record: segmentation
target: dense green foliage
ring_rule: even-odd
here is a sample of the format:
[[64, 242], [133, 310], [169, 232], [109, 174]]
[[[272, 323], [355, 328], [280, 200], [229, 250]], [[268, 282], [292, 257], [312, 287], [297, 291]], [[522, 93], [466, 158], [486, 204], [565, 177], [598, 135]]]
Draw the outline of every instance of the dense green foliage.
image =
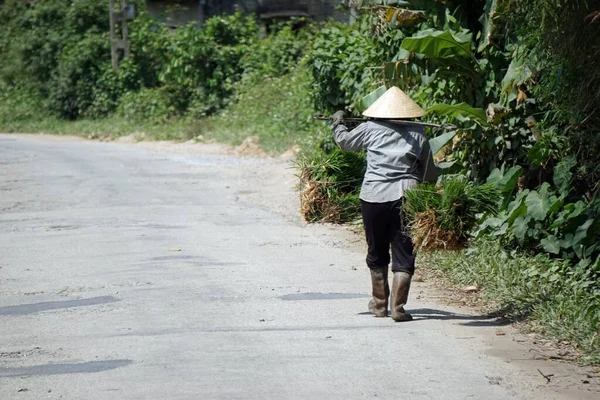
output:
[[515, 15], [517, 23], [507, 24], [516, 34], [514, 53], [521, 52], [517, 62], [523, 65], [522, 71], [530, 71], [531, 77], [522, 89], [535, 99], [540, 111], [541, 130], [554, 130], [558, 140], [551, 144], [543, 142], [543, 147], [550, 147], [545, 151], [537, 151], [535, 162], [543, 168], [551, 170], [564, 156], [575, 156], [577, 161], [574, 172], [574, 188], [581, 193], [596, 191], [600, 180], [600, 166], [598, 162], [600, 151], [600, 71], [593, 67], [599, 62], [600, 42], [600, 21], [592, 19], [600, 10], [600, 0], [574, 0], [570, 1], [538, 0], [533, 2], [525, 2], [508, 14], [507, 9], [503, 11], [507, 18]]
[[[430, 110], [427, 118], [440, 121], [451, 119], [459, 126], [452, 142], [436, 155], [451, 172], [462, 174], [478, 184], [493, 179], [507, 169], [513, 171], [510, 184], [502, 187], [504, 198], [499, 205], [500, 215], [486, 221], [478, 233], [492, 235], [507, 245], [537, 252], [542, 251], [581, 263], [600, 274], [600, 249], [597, 242], [600, 219], [597, 204], [600, 156], [598, 122], [588, 123], [598, 117], [600, 76], [592, 66], [599, 49], [600, 24], [593, 24], [586, 16], [596, 9], [593, 3], [538, 0], [527, 2], [489, 0], [477, 3], [466, 9], [463, 1], [456, 0], [442, 3], [432, 1], [402, 2], [405, 11], [393, 6], [394, 2], [362, 1], [367, 9], [361, 23], [353, 29], [331, 28], [320, 32], [307, 59], [308, 66], [315, 78], [315, 105], [330, 110], [343, 107], [355, 112], [360, 111], [360, 99], [381, 84], [400, 86]], [[426, 12], [414, 11], [412, 19], [405, 16], [413, 3], [415, 8]]]
[[372, 89], [374, 78], [371, 73], [371, 67], [380, 64], [383, 60], [381, 52], [377, 53], [376, 45], [362, 32], [346, 26], [334, 24], [320, 31], [314, 41], [307, 57], [306, 63], [313, 76], [313, 100], [316, 109], [325, 112], [343, 108], [348, 104], [354, 104]]
[[310, 35], [310, 28], [298, 33], [291, 29], [291, 25], [283, 25], [263, 41], [259, 25], [253, 17], [239, 14], [215, 17], [208, 20], [202, 30], [190, 24], [173, 31], [144, 13], [143, 1], [138, 2], [139, 16], [128, 25], [132, 59], [122, 61], [117, 72], [112, 69], [110, 58], [107, 7], [105, 3], [86, 0], [46, 0], [33, 3], [9, 0], [0, 6], [0, 84], [4, 92], [12, 95], [10, 101], [15, 103], [14, 93], [26, 93], [38, 110], [59, 118], [71, 119], [104, 117], [116, 113], [128, 119], [164, 122], [174, 117], [188, 116], [197, 118], [212, 114], [228, 105], [234, 97], [236, 86], [242, 81], [258, 81], [253, 77], [279, 76], [288, 72], [295, 66]]
[[[596, 198], [592, 199], [572, 197], [569, 190], [573, 177], [574, 160], [566, 158], [555, 168], [554, 181], [560, 187], [554, 188], [547, 182], [535, 190], [526, 189], [519, 191], [515, 197], [507, 196], [500, 202], [500, 214], [495, 217], [490, 216], [482, 223], [477, 232], [478, 236], [488, 235], [497, 238], [505, 244], [549, 253], [570, 260], [584, 268], [589, 268], [594, 277], [600, 277], [600, 268], [598, 256], [600, 252], [600, 199]], [[522, 171], [519, 167], [515, 167], [503, 174], [498, 169], [488, 178], [488, 182], [496, 186], [507, 194], [511, 193]]]
[[245, 82], [234, 96], [235, 102], [216, 116], [203, 121], [204, 128], [200, 133], [208, 133], [212, 137], [236, 145], [240, 144], [248, 137], [254, 136], [258, 137], [264, 150], [278, 153], [305, 143], [309, 134], [317, 128], [317, 124], [313, 117], [314, 113], [310, 99], [310, 77], [303, 71], [299, 70], [277, 77], [264, 78], [258, 82]]

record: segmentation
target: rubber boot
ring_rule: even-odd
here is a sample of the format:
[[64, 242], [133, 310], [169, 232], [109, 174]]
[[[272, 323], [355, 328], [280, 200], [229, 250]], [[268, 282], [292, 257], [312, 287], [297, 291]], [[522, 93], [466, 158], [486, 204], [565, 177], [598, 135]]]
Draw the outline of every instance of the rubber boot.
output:
[[394, 272], [391, 296], [391, 316], [393, 320], [397, 322], [410, 321], [413, 319], [411, 315], [405, 312], [404, 307], [406, 305], [408, 298], [412, 276], [406, 272]]
[[370, 268], [372, 287], [372, 298], [369, 302], [368, 309], [377, 317], [387, 317], [388, 300], [390, 292], [388, 281], [388, 266], [382, 267]]

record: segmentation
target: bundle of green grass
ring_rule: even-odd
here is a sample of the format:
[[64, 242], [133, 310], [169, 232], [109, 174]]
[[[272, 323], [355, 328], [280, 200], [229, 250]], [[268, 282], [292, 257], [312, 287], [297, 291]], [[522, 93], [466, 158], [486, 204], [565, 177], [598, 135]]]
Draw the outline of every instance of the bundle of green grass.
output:
[[364, 154], [358, 153], [345, 152], [332, 145], [325, 149], [319, 148], [301, 154], [297, 161], [300, 181], [300, 211], [306, 221], [313, 222], [320, 221], [332, 223], [341, 223], [350, 221], [356, 217], [360, 211], [360, 203], [358, 195], [365, 167]]
[[416, 248], [424, 250], [453, 249], [459, 249], [465, 246], [480, 217], [484, 214], [493, 214], [497, 211], [500, 194], [497, 188], [490, 184], [477, 185], [469, 181], [465, 177], [454, 175], [449, 175], [441, 178], [438, 184], [428, 183], [421, 184], [404, 195], [406, 199], [404, 209], [410, 220], [409, 228]]

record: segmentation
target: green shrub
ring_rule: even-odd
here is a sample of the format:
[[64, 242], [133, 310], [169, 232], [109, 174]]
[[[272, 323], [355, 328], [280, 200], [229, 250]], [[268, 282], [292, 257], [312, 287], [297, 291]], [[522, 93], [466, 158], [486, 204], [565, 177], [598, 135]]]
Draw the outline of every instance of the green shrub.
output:
[[[533, 79], [521, 88], [534, 98], [540, 110], [540, 130], [556, 128], [565, 140], [566, 145], [557, 161], [563, 156], [574, 155], [578, 156], [578, 187], [582, 192], [596, 190], [600, 175], [600, 139], [598, 133], [600, 122], [600, 73], [597, 68], [591, 68], [595, 61], [600, 50], [600, 25], [592, 20], [600, 8], [599, 1], [561, 0], [533, 0], [516, 5], [504, 4], [499, 10], [509, 29], [515, 33], [514, 41], [522, 45], [517, 49], [522, 55], [521, 71], [533, 71]], [[552, 162], [547, 169], [552, 170]]]
[[253, 18], [244, 16], [239, 13], [231, 16], [219, 16], [208, 19], [202, 31], [191, 25], [177, 30], [167, 38], [169, 43], [166, 49], [165, 62], [162, 66], [158, 75], [159, 82], [163, 85], [176, 85], [181, 88], [184, 104], [188, 105], [191, 101], [200, 99], [205, 101], [206, 113], [211, 113], [224, 107], [234, 91], [234, 86], [240, 79], [243, 72], [241, 60], [245, 53], [258, 37], [258, 27], [256, 22]]
[[356, 111], [356, 105], [362, 97], [375, 87], [376, 77], [373, 67], [381, 64], [384, 59], [376, 47], [369, 34], [351, 27], [335, 24], [324, 28], [319, 31], [307, 56], [305, 63], [313, 78], [313, 101], [315, 109], [324, 112], [332, 112], [339, 109], [349, 108]]
[[547, 253], [568, 260], [582, 267], [592, 269], [596, 275], [600, 278], [600, 199], [586, 200], [569, 200], [568, 192], [558, 193], [551, 189], [547, 183], [537, 190], [521, 190], [514, 199], [503, 208], [497, 216], [486, 219], [476, 233], [480, 236], [489, 235], [504, 244]]
[[152, 122], [161, 124], [167, 122], [172, 118], [182, 114], [181, 106], [179, 105], [180, 97], [177, 88], [164, 86], [157, 88], [143, 88], [136, 92], [127, 92], [121, 97], [117, 112], [121, 116], [127, 120]]
[[115, 72], [107, 61], [103, 67], [100, 75], [92, 89], [92, 95], [93, 99], [92, 103], [85, 113], [85, 117], [98, 118], [105, 117], [111, 114], [116, 110], [123, 95], [127, 93], [131, 93], [135, 92], [141, 88], [143, 84], [137, 64], [129, 60], [123, 60], [120, 65], [118, 71]]
[[38, 96], [23, 89], [12, 88], [0, 83], [0, 125], [5, 132], [21, 131], [20, 127], [31, 122], [40, 121], [50, 116], [44, 110], [44, 105], [42, 99]]
[[312, 38], [313, 30], [311, 26], [298, 30], [293, 28], [297, 21], [293, 20], [289, 22], [282, 23], [271, 29], [271, 33], [265, 38], [256, 42], [245, 54], [241, 61], [242, 66], [244, 70], [244, 78], [259, 81], [265, 76], [276, 77], [287, 74], [296, 68]]
[[108, 33], [102, 35], [89, 33], [82, 40], [66, 45], [59, 59], [58, 65], [48, 86], [50, 111], [61, 117], [72, 119], [86, 116], [89, 109], [94, 102], [94, 91], [100, 78], [105, 70], [109, 68], [110, 52]]
[[[26, 3], [10, 0], [0, 5], [0, 20], [6, 23], [0, 33], [0, 80], [12, 87], [26, 88], [28, 93], [49, 99], [44, 102], [50, 112], [58, 117], [70, 119], [106, 116], [115, 110], [123, 93], [141, 88], [169, 87], [166, 92], [173, 92], [176, 86], [179, 99], [168, 106], [180, 114], [193, 102], [197, 110], [201, 101], [204, 115], [212, 113], [226, 106], [243, 72], [242, 58], [258, 40], [258, 26], [255, 19], [239, 14], [209, 18], [202, 30], [192, 26], [182, 27], [171, 34], [166, 27], [146, 15], [142, 2], [136, 2], [141, 14], [129, 24], [131, 60], [122, 62], [118, 73], [111, 72], [107, 3], [88, 0], [48, 0]], [[280, 55], [284, 46], [290, 45], [290, 40], [277, 48]], [[157, 115], [158, 120], [164, 119], [164, 110]]]
[[[264, 78], [260, 81], [248, 80], [244, 81], [239, 85], [233, 104], [208, 121], [210, 128], [206, 134], [211, 138], [216, 138], [236, 145], [241, 143], [248, 136], [258, 136], [262, 147], [268, 151], [278, 152], [287, 150], [296, 145], [304, 144], [318, 125], [313, 118], [314, 111], [310, 99], [310, 79], [305, 71], [298, 69], [285, 75], [274, 78]], [[197, 111], [193, 103], [189, 111], [203, 112], [203, 108]], [[192, 114], [195, 118], [199, 114]]]
[[[101, 32], [107, 32], [109, 28], [108, 8], [106, 2], [102, 1], [76, 0], [67, 1], [65, 16], [65, 24], [64, 28], [72, 34], [85, 35], [88, 31]], [[139, 0], [136, 5], [139, 9]], [[133, 3], [137, 2], [134, 0]]]
[[3, 56], [0, 61], [5, 68], [13, 64], [17, 68], [8, 77], [5, 72], [3, 78], [11, 81], [22, 80], [27, 77], [33, 82], [39, 84], [50, 79], [51, 73], [57, 64], [67, 35], [56, 30], [56, 26], [64, 24], [65, 15], [64, 11], [66, 2], [62, 0], [54, 0], [41, 2], [33, 6], [16, 1], [8, 1], [1, 6], [0, 12], [4, 17], [5, 22], [3, 31], [5, 35], [3, 42]]
[[[26, 83], [43, 86], [52, 79], [53, 72], [58, 66], [62, 53], [66, 46], [74, 47], [78, 41], [85, 39], [89, 40], [90, 35], [106, 34], [108, 30], [107, 3], [85, 0], [46, 0], [34, 2], [24, 2], [13, 0], [8, 0], [0, 6], [0, 21], [3, 21], [1, 53], [4, 57], [0, 58], [0, 64], [2, 71], [0, 79], [20, 80]], [[5, 70], [13, 65], [15, 69], [12, 74], [7, 74]]]
[[132, 63], [137, 66], [139, 73], [139, 77], [142, 82], [142, 86], [149, 88], [159, 86], [159, 74], [163, 66], [167, 64], [169, 53], [167, 50], [170, 45], [171, 36], [167, 27], [146, 13], [142, 11], [129, 25], [129, 37]]

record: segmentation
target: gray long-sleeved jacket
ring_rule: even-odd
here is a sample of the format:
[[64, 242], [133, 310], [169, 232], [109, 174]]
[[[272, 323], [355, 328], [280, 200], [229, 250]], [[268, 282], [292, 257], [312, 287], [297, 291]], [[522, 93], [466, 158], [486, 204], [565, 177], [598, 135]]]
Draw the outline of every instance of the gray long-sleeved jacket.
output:
[[398, 200], [403, 196], [405, 191], [416, 186], [420, 182], [436, 182], [438, 174], [428, 141], [421, 127], [413, 125], [409, 126], [377, 121], [368, 121], [360, 125], [351, 131], [344, 125], [339, 125], [334, 128], [334, 140], [344, 150], [352, 151], [367, 150], [367, 168], [361, 189], [360, 198], [367, 202], [380, 203]]

